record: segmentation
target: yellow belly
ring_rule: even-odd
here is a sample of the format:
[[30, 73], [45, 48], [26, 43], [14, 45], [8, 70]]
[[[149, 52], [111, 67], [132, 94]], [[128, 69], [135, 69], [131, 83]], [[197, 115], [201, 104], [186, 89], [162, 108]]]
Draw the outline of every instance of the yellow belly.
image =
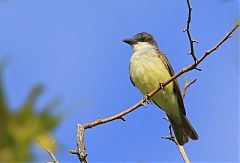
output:
[[[142, 94], [146, 94], [150, 92], [157, 87], [158, 87], [159, 83], [163, 83], [171, 77], [169, 73], [161, 59], [156, 56], [149, 55], [145, 54], [147, 55], [132, 56], [130, 64], [130, 74], [131, 78], [135, 85], [141, 92]], [[153, 101], [159, 106], [168, 114], [173, 114], [178, 115], [178, 105], [177, 98], [174, 93], [173, 88], [173, 83], [171, 82], [162, 90], [161, 90], [154, 95], [151, 99]]]

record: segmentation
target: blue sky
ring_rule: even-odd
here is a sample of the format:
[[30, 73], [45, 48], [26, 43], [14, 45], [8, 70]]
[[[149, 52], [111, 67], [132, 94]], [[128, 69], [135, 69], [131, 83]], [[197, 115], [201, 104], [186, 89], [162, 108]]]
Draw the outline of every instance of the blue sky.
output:
[[[131, 51], [130, 47], [122, 42], [123, 38], [130, 37], [139, 32], [145, 31], [154, 35], [161, 50], [166, 53], [176, 72], [183, 67], [192, 63], [192, 58], [186, 54], [190, 50], [186, 34], [182, 32], [186, 24], [187, 14], [186, 1], [140, 0], [93, 0], [89, 1], [77, 0], [53, 0], [49, 1], [31, 0], [7, 0], [0, 4], [1, 13], [0, 18], [0, 57], [7, 57], [10, 61], [5, 72], [5, 83], [8, 99], [13, 110], [18, 107], [25, 98], [30, 87], [40, 82], [47, 88], [39, 102], [37, 108], [41, 107], [49, 98], [56, 96], [61, 97], [61, 104], [56, 113], [65, 111], [68, 115], [57, 129], [53, 133], [54, 138], [62, 145], [60, 150], [56, 152], [56, 156], [60, 162], [78, 162], [77, 157], [69, 154], [68, 150], [76, 148], [75, 140], [76, 134], [76, 123], [90, 122], [96, 120], [98, 116], [105, 117], [115, 114], [136, 103], [142, 96], [138, 90], [133, 87], [129, 79], [128, 68]], [[190, 87], [185, 98], [185, 105], [189, 119], [201, 137], [199, 141], [191, 141], [184, 147], [190, 159], [195, 162], [217, 162], [221, 161], [232, 162], [237, 162], [239, 151], [239, 47], [237, 32], [233, 37], [209, 57], [199, 66], [203, 72], [193, 71], [182, 76], [178, 80], [182, 87], [184, 78], [192, 79], [197, 78], [197, 83]], [[176, 147], [172, 142], [160, 138], [168, 134], [168, 123], [161, 119], [166, 115], [154, 105], [150, 105], [147, 109], [141, 108], [126, 116], [127, 122], [117, 121], [97, 127], [86, 131], [86, 144], [89, 162], [158, 162], [183, 161]], [[200, 42], [195, 48], [198, 58], [205, 51], [214, 46], [234, 25], [239, 17], [238, 9], [239, 5], [237, 0], [195, 0], [193, 4], [193, 21], [191, 25], [192, 36]], [[47, 153], [34, 148], [34, 153], [40, 162], [49, 160]]]

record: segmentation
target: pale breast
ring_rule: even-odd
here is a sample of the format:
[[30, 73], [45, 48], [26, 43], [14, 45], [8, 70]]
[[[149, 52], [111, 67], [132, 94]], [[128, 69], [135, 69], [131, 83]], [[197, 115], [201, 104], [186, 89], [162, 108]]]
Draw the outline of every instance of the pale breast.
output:
[[[142, 94], [146, 94], [153, 90], [154, 89], [161, 83], [169, 79], [170, 75], [164, 64], [155, 52], [146, 52], [146, 51], [143, 53], [136, 52], [132, 55], [130, 63], [130, 75], [133, 82], [136, 86], [142, 93]], [[167, 112], [171, 107], [176, 107], [176, 97], [174, 96], [173, 89], [173, 84], [171, 83], [164, 88], [165, 89], [160, 91], [155, 95], [152, 98], [161, 108]]]
[[152, 90], [158, 86], [160, 82], [163, 82], [170, 78], [169, 72], [167, 70], [164, 64], [158, 56], [146, 52], [142, 54], [136, 52], [132, 55], [130, 63], [130, 74], [131, 78], [135, 84], [141, 91], [141, 92], [145, 94]]

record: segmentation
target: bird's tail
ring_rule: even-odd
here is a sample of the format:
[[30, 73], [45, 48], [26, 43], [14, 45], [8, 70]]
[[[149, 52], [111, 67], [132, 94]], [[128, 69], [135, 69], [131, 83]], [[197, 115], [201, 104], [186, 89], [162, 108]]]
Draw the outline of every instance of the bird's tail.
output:
[[188, 142], [188, 138], [191, 138], [193, 140], [198, 140], [199, 138], [198, 134], [197, 133], [193, 127], [192, 126], [188, 119], [185, 115], [181, 115], [182, 119], [181, 117], [181, 122], [180, 124], [176, 122], [168, 115], [169, 120], [173, 129], [174, 133], [178, 143], [182, 146], [183, 145]]

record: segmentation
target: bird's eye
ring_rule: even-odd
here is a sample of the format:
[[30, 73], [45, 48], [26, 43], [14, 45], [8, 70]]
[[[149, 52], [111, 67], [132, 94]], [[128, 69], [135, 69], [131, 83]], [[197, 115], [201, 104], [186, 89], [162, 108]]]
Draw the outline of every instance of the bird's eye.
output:
[[145, 42], [146, 41], [145, 37], [141, 37], [140, 40], [141, 42]]

